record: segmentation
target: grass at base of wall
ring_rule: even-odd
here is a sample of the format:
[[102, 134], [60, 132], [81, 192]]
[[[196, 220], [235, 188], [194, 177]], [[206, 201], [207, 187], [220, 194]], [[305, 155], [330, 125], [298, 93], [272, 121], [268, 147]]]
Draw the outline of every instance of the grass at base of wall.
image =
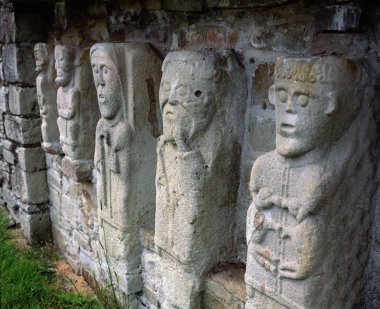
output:
[[68, 292], [60, 289], [55, 283], [55, 277], [49, 266], [48, 262], [40, 258], [39, 254], [33, 250], [20, 250], [12, 241], [7, 230], [8, 221], [4, 212], [0, 212], [0, 309], [37, 309], [41, 308], [46, 309], [72, 309], [76, 308], [95, 309], [100, 307], [96, 298], [89, 298], [76, 293]]

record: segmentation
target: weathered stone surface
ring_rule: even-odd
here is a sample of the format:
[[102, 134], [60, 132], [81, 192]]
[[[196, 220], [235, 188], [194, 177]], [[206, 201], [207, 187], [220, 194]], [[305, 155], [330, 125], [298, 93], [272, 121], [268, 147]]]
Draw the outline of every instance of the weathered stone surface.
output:
[[[231, 249], [233, 216], [237, 187], [237, 180], [242, 130], [239, 120], [245, 108], [246, 102], [245, 76], [233, 55], [229, 52], [221, 53], [181, 51], [169, 53], [163, 64], [163, 75], [160, 88], [160, 104], [163, 116], [163, 135], [159, 138], [156, 183], [156, 205], [155, 242], [157, 250], [168, 270], [162, 273], [167, 308], [200, 308], [201, 300], [200, 292], [204, 285], [204, 275], [211, 267], [229, 254], [227, 247]], [[181, 269], [183, 276], [178, 276], [175, 270]]]
[[51, 238], [51, 226], [49, 212], [47, 211], [44, 212], [30, 213], [21, 210], [20, 221], [22, 230], [24, 235], [28, 242], [33, 244], [36, 243], [49, 241]]
[[222, 266], [222, 270], [206, 279], [205, 295], [204, 304], [205, 309], [244, 309], [244, 306], [247, 299], [246, 294], [246, 288], [244, 278], [245, 268], [237, 265], [231, 265], [227, 266]]
[[18, 147], [16, 151], [20, 168], [25, 171], [30, 173], [35, 172], [46, 169], [45, 157], [45, 153], [43, 151], [40, 147], [26, 148], [22, 147]]
[[[161, 75], [160, 69], [162, 61], [148, 44], [96, 44], [91, 49], [91, 60], [95, 85], [97, 90], [101, 119], [98, 123], [96, 133], [95, 165], [98, 172], [97, 181], [97, 187], [99, 214], [101, 221], [101, 229], [100, 234], [108, 247], [108, 255], [120, 263], [124, 263], [127, 276], [121, 279], [126, 285], [122, 287], [126, 293], [135, 293], [142, 289], [141, 281], [137, 277], [141, 269], [141, 246], [139, 240], [139, 227], [152, 222], [154, 215], [155, 192], [156, 142], [155, 136], [159, 134], [158, 116], [158, 87]], [[129, 274], [133, 277], [130, 281]]]
[[371, 118], [372, 110], [369, 84], [365, 72], [361, 66], [352, 60], [333, 57], [288, 59], [280, 58], [276, 61], [274, 85], [269, 88], [269, 98], [276, 111], [276, 150], [259, 157], [253, 165], [250, 184], [253, 201], [248, 210], [247, 223], [247, 268], [245, 276], [248, 295], [247, 309], [274, 308], [351, 308], [355, 302], [361, 287], [368, 249], [367, 236], [370, 225], [368, 219], [371, 199], [375, 189], [374, 176], [369, 147], [377, 136]]
[[91, 179], [93, 167], [94, 167], [94, 164], [92, 160], [73, 160], [69, 157], [64, 157], [62, 160], [62, 170], [64, 174], [72, 179], [77, 182], [88, 181]]
[[358, 30], [360, 23], [362, 11], [361, 7], [356, 3], [355, 5], [351, 3], [342, 3], [344, 4], [329, 5], [319, 9], [316, 14], [315, 22], [317, 27], [322, 30], [337, 31], [347, 31]]
[[36, 88], [32, 87], [21, 87], [10, 85], [9, 88], [9, 109], [12, 114], [25, 116], [30, 115], [39, 115], [38, 108], [36, 92]]
[[3, 59], [3, 65], [4, 79], [10, 82], [22, 82], [32, 84], [36, 83], [35, 82], [36, 75], [34, 71], [34, 67], [33, 50], [28, 47], [18, 47], [14, 44], [8, 44], [3, 47], [3, 53], [2, 51]]
[[13, 165], [15, 165], [17, 161], [16, 155], [15, 152], [9, 150], [4, 148], [3, 151], [3, 159], [4, 161], [9, 163]]
[[[80, 50], [73, 47], [61, 45], [55, 46], [55, 66], [57, 73], [56, 82], [60, 86], [57, 94], [58, 114], [59, 116], [57, 121], [60, 134], [60, 140], [63, 152], [72, 161], [79, 161], [73, 167], [77, 166], [80, 170], [82, 161], [87, 166], [86, 161], [93, 160], [95, 137], [95, 130], [96, 124], [99, 118], [99, 112], [98, 108], [94, 103], [96, 94], [91, 79], [88, 50]], [[82, 171], [74, 172], [69, 175], [79, 175]]]
[[164, 10], [175, 11], [201, 11], [203, 7], [203, 0], [193, 0], [189, 1], [173, 0], [163, 0], [162, 3], [162, 7]]
[[0, 89], [0, 111], [3, 112], [8, 112], [9, 110], [9, 87], [3, 86], [1, 86]]
[[48, 202], [48, 192], [46, 178], [46, 171], [42, 171], [31, 173], [26, 172], [20, 169], [21, 168], [16, 168], [15, 173], [15, 181], [12, 186], [13, 189], [20, 193], [20, 198], [23, 203], [34, 204], [40, 204]]
[[236, 0], [228, 0], [224, 1], [216, 0], [205, 0], [208, 7], [232, 8], [247, 8], [251, 7], [270, 6], [278, 5], [285, 4], [283, 3], [290, 1], [288, 0]]
[[4, 122], [5, 130], [7, 137], [21, 144], [35, 144], [41, 142], [41, 133], [40, 129], [41, 121], [39, 118], [23, 118], [19, 116], [9, 115], [4, 115]]
[[57, 154], [61, 152], [61, 147], [59, 141], [59, 131], [57, 123], [58, 114], [57, 105], [57, 87], [54, 82], [55, 74], [53, 50], [52, 46], [44, 43], [37, 43], [34, 48], [34, 54], [36, 62], [36, 70], [38, 74], [36, 81], [36, 86], [39, 109], [42, 120], [41, 130], [43, 143], [41, 144], [45, 152], [52, 154]]

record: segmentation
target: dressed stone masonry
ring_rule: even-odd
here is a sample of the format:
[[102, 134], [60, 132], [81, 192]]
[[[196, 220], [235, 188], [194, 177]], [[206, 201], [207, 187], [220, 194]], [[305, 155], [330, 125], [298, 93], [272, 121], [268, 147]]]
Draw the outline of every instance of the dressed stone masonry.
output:
[[246, 85], [245, 74], [233, 54], [227, 51], [217, 53], [207, 52], [179, 51], [169, 53], [165, 59], [162, 68], [163, 74], [160, 89], [160, 105], [163, 117], [163, 135], [159, 138], [156, 183], [157, 196], [156, 201], [155, 242], [157, 252], [160, 257], [161, 271], [165, 300], [162, 308], [202, 308], [202, 294], [205, 276], [210, 269], [229, 255], [232, 247], [234, 212], [237, 189], [242, 130], [241, 121], [246, 102]]
[[369, 214], [370, 201], [374, 193], [374, 166], [370, 159], [370, 147], [374, 142], [376, 133], [372, 117], [371, 92], [364, 67], [357, 61], [333, 57], [315, 58], [300, 59], [277, 59], [275, 67], [275, 80], [269, 91], [269, 101], [275, 105], [276, 119], [276, 149], [258, 158], [253, 165], [250, 184], [253, 201], [248, 210], [247, 225], [247, 240], [248, 246], [247, 267], [245, 276], [248, 296], [247, 309], [282, 308], [352, 308], [363, 283], [363, 275], [369, 252], [368, 235], [370, 227]]
[[96, 129], [95, 165], [98, 173], [97, 182], [98, 210], [100, 221], [100, 236], [110, 260], [110, 266], [118, 275], [119, 286], [123, 292], [130, 294], [142, 291], [141, 266], [141, 246], [139, 242], [139, 229], [148, 224], [153, 225], [155, 204], [156, 138], [161, 130], [158, 120], [161, 116], [159, 115], [158, 92], [161, 75], [161, 59], [148, 44], [140, 43], [123, 44], [114, 43], [108, 44], [104, 43], [94, 45], [91, 49], [91, 62], [101, 116]]
[[96, 103], [96, 92], [92, 80], [88, 49], [81, 49], [63, 45], [57, 45], [55, 48], [55, 67], [57, 72], [56, 83], [60, 86], [57, 93], [58, 120], [57, 120], [60, 136], [60, 142], [65, 156], [62, 162], [62, 170], [67, 176], [76, 181], [88, 181], [91, 176], [93, 165], [93, 159], [95, 143], [95, 132], [96, 124], [99, 119], [99, 111]]
[[41, 145], [44, 151], [54, 155], [61, 152], [61, 148], [59, 140], [59, 131], [57, 123], [58, 112], [57, 107], [57, 87], [54, 81], [56, 72], [55, 73], [54, 62], [53, 47], [45, 43], [37, 43], [34, 47], [34, 53], [36, 64], [36, 70], [38, 74], [36, 81], [36, 86], [39, 109], [42, 120], [41, 130], [42, 134], [42, 139], [43, 141]]

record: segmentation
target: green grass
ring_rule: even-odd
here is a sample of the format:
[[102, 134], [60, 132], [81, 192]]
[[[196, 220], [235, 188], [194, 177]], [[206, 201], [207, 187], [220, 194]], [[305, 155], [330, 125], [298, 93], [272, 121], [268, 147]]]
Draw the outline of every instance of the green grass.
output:
[[56, 284], [54, 275], [49, 269], [49, 264], [45, 259], [41, 258], [41, 251], [36, 251], [32, 250], [24, 251], [17, 248], [10, 238], [7, 232], [7, 220], [2, 212], [0, 212], [0, 309], [36, 309], [40, 308], [47, 309], [68, 309], [73, 308], [95, 309], [100, 308], [98, 301], [94, 298], [89, 298], [76, 293], [69, 292], [59, 289], [59, 285]]

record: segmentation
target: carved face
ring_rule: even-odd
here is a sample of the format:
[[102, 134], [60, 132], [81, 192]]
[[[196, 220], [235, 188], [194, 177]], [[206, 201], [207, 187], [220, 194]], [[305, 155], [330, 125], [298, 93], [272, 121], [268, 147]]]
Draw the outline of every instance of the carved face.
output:
[[290, 81], [279, 81], [269, 88], [269, 97], [271, 102], [275, 105], [276, 115], [276, 148], [279, 153], [286, 157], [296, 157], [306, 153], [313, 149], [318, 145], [322, 144], [330, 139], [331, 133], [334, 129], [333, 125], [335, 118], [331, 113], [335, 112], [336, 103], [335, 95], [330, 87], [316, 83], [315, 84]]
[[48, 63], [48, 53], [45, 44], [39, 43], [35, 45], [34, 50], [34, 54], [36, 65], [36, 71], [39, 72], [45, 70]]
[[100, 111], [102, 117], [108, 119], [112, 119], [116, 116], [120, 109], [121, 105], [122, 98], [121, 94], [122, 92], [119, 74], [113, 62], [105, 52], [101, 50], [96, 50], [91, 57], [91, 61], [94, 80], [97, 91], [98, 100]]
[[56, 80], [55, 78], [56, 83], [60, 86], [66, 86], [71, 80], [74, 68], [74, 52], [70, 50], [67, 47], [63, 46], [56, 46], [55, 49], [55, 67], [57, 75]]
[[215, 106], [214, 106], [216, 91], [216, 85], [213, 81], [191, 75], [188, 71], [180, 67], [180, 65], [168, 64], [164, 72], [162, 77], [159, 95], [160, 105], [163, 117], [163, 134], [166, 140], [177, 143], [182, 142], [186, 144], [198, 133], [205, 130], [207, 126], [210, 122], [215, 112]]

